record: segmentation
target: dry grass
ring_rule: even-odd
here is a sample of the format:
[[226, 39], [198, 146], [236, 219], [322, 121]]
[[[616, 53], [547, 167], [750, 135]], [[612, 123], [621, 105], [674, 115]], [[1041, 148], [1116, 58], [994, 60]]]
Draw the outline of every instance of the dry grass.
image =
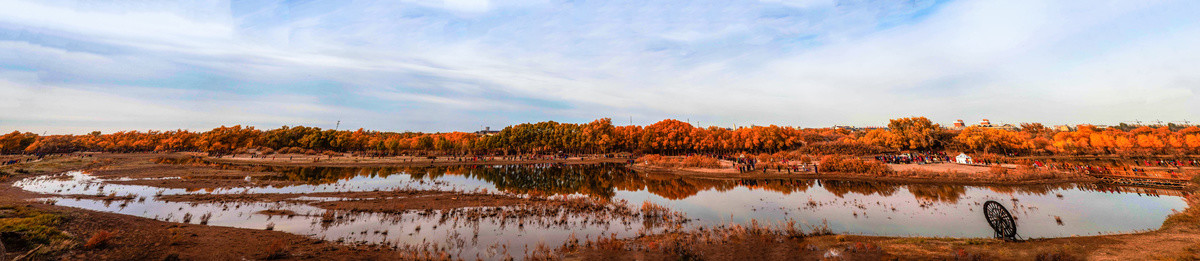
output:
[[708, 156], [695, 155], [683, 157], [671, 157], [654, 154], [650, 154], [638, 158], [637, 161], [638, 162], [652, 166], [666, 168], [721, 168], [720, 162], [716, 159]]
[[897, 152], [894, 149], [878, 146], [852, 142], [847, 142], [836, 141], [832, 142], [816, 142], [808, 144], [798, 149], [797, 151], [806, 154], [816, 154], [814, 155], [828, 154], [865, 155], [872, 155]]
[[1075, 254], [1060, 247], [1048, 250], [1044, 250], [1039, 252], [1035, 254], [1035, 260], [1042, 261], [1064, 261], [1083, 260], [1085, 259]]
[[993, 175], [1005, 175], [1009, 173], [1009, 169], [998, 165], [994, 165], [990, 167], [989, 168], [988, 172]]
[[671, 210], [665, 207], [663, 207], [648, 201], [644, 201], [642, 207], [641, 206], [642, 215], [648, 218], [659, 217], [663, 217], [670, 214]]
[[105, 230], [101, 230], [94, 233], [92, 237], [87, 240], [83, 247], [89, 249], [101, 248], [107, 246], [110, 241], [115, 237], [115, 233]]
[[856, 157], [844, 155], [828, 155], [821, 158], [819, 167], [821, 171], [875, 174], [873, 175], [886, 176], [896, 172], [881, 162], [870, 160], [864, 160]]
[[267, 254], [266, 259], [281, 259], [289, 256], [286, 244], [282, 239], [277, 239], [268, 245], [266, 249]]
[[1082, 174], [1061, 172], [1045, 170], [1026, 168], [1011, 169], [996, 166], [992, 166], [987, 172], [977, 173], [967, 173], [955, 171], [906, 170], [891, 173], [883, 176], [922, 179], [944, 179], [967, 180], [974, 180], [998, 182], [1023, 181], [1030, 181], [1075, 178], [1087, 178], [1087, 176]]
[[1189, 207], [1181, 211], [1168, 216], [1164, 223], [1164, 227], [1173, 224], [1200, 224], [1200, 194], [1193, 194], [1185, 199], [1185, 201]]
[[171, 228], [167, 230], [171, 233], [170, 234], [168, 238], [168, 244], [171, 245], [179, 245], [183, 243], [183, 241], [186, 237], [184, 233], [178, 228]]
[[[747, 225], [733, 223], [687, 232], [673, 232], [620, 240], [604, 237], [585, 243], [577, 253], [584, 259], [627, 259], [636, 255], [636, 259], [657, 260], [753, 260], [796, 259], [807, 260], [817, 257], [827, 249], [846, 252], [850, 260], [861, 260], [879, 259], [887, 254], [877, 242], [862, 241], [860, 237], [843, 237], [839, 242], [829, 242], [829, 229], [826, 223], [810, 227], [808, 233], [801, 229], [802, 225], [790, 220], [773, 225], [751, 220]], [[808, 242], [822, 242], [817, 246], [811, 246]], [[820, 239], [812, 241], [813, 236]]]
[[336, 221], [337, 217], [337, 215], [332, 211], [325, 211], [321, 216], [321, 223], [326, 224], [332, 223], [332, 222]]
[[1186, 248], [1182, 251], [1166, 258], [1163, 259], [1168, 260], [1200, 260], [1200, 244], [1197, 244]]
[[985, 253], [970, 251], [963, 248], [955, 248], [953, 256], [953, 260], [966, 261], [973, 261], [990, 260], [994, 260]]
[[718, 160], [714, 158], [706, 156], [693, 155], [685, 158], [680, 162], [681, 167], [692, 168], [717, 168], [721, 167], [721, 166]]

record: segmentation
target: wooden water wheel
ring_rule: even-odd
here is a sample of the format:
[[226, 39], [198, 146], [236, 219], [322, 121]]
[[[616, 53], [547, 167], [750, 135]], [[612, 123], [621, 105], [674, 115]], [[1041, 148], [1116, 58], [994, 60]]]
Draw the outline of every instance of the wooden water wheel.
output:
[[988, 200], [984, 205], [984, 214], [990, 226], [994, 229], [996, 238], [1007, 240], [1017, 240], [1016, 225], [1012, 216], [1008, 210], [999, 202]]

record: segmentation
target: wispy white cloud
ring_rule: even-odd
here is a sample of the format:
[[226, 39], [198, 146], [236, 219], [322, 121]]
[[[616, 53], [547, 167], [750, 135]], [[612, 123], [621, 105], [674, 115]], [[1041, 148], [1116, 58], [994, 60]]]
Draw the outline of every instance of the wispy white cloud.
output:
[[[1199, 5], [1188, 1], [1007, 1], [967, 0], [938, 4], [931, 1], [627, 1], [489, 1], [485, 0], [322, 2], [252, 4], [217, 1], [182, 4], [139, 3], [53, 2], [0, 0], [0, 23], [0, 72], [32, 72], [33, 80], [0, 73], [9, 86], [1, 90], [28, 111], [53, 101], [40, 96], [93, 97], [92, 105], [124, 104], [102, 115], [54, 109], [35, 112], [45, 125], [127, 124], [131, 128], [188, 125], [192, 122], [320, 123], [346, 119], [350, 125], [380, 129], [449, 130], [544, 120], [580, 121], [596, 117], [639, 117], [637, 123], [664, 117], [701, 119], [705, 124], [872, 125], [897, 116], [928, 115], [940, 120], [982, 118], [1063, 123], [1084, 121], [1113, 122], [1139, 118], [1178, 119], [1196, 117], [1197, 74], [1191, 71], [1200, 55], [1194, 48], [1200, 23], [1190, 18]], [[9, 116], [6, 123], [33, 124], [34, 118]]]
[[364, 112], [319, 104], [314, 98], [294, 95], [280, 95], [248, 99], [235, 94], [223, 95], [221, 100], [194, 101], [187, 98], [202, 95], [199, 91], [112, 86], [108, 87], [40, 84], [18, 80], [36, 79], [36, 76], [23, 76], [10, 73], [0, 79], [0, 103], [0, 109], [6, 112], [0, 116], [0, 130], [16, 130], [58, 133], [83, 133], [97, 130], [109, 132], [132, 129], [181, 129], [204, 130], [218, 126], [238, 124], [268, 126], [304, 124], [326, 124], [319, 119], [323, 115]]

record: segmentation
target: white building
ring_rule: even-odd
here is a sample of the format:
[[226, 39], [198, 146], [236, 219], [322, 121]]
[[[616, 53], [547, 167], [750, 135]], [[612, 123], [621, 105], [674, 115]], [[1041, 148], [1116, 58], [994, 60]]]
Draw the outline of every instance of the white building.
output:
[[964, 153], [960, 153], [960, 154], [956, 156], [956, 163], [963, 164], [971, 164], [973, 163], [972, 158]]

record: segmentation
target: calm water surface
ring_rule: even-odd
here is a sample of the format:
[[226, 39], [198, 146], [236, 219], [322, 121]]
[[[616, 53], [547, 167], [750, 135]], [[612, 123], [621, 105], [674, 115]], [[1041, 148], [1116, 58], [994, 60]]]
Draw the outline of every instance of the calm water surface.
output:
[[[527, 165], [523, 166], [475, 166], [412, 168], [282, 168], [223, 166], [274, 171], [281, 175], [266, 178], [302, 181], [305, 185], [248, 187], [194, 191], [112, 183], [124, 179], [104, 180], [79, 172], [21, 180], [13, 184], [29, 191], [57, 195], [131, 195], [135, 200], [109, 201], [90, 199], [54, 198], [59, 205], [179, 222], [281, 231], [344, 242], [437, 247], [463, 257], [519, 257], [539, 243], [557, 246], [573, 237], [582, 240], [605, 236], [631, 237], [641, 233], [661, 232], [663, 228], [631, 217], [618, 217], [563, 211], [546, 218], [468, 218], [463, 212], [497, 210], [489, 208], [448, 211], [413, 211], [405, 213], [338, 213], [336, 222], [321, 221], [324, 210], [304, 202], [340, 199], [311, 197], [277, 203], [181, 203], [158, 200], [161, 195], [204, 194], [347, 192], [422, 189], [566, 197], [589, 197], [603, 200], [624, 201], [636, 206], [648, 201], [682, 213], [692, 220], [687, 227], [748, 224], [753, 220], [761, 224], [777, 224], [790, 220], [809, 225], [827, 224], [834, 233], [892, 236], [993, 237], [993, 233], [980, 210], [983, 202], [994, 200], [1003, 203], [1015, 217], [1019, 236], [1026, 238], [1057, 237], [1134, 232], [1159, 228], [1168, 214], [1187, 207], [1180, 191], [1078, 184], [1035, 186], [971, 186], [885, 183], [826, 180], [768, 180], [764, 179], [716, 180], [638, 173], [617, 165]], [[291, 210], [299, 215], [285, 216], [261, 214], [263, 210]]]

